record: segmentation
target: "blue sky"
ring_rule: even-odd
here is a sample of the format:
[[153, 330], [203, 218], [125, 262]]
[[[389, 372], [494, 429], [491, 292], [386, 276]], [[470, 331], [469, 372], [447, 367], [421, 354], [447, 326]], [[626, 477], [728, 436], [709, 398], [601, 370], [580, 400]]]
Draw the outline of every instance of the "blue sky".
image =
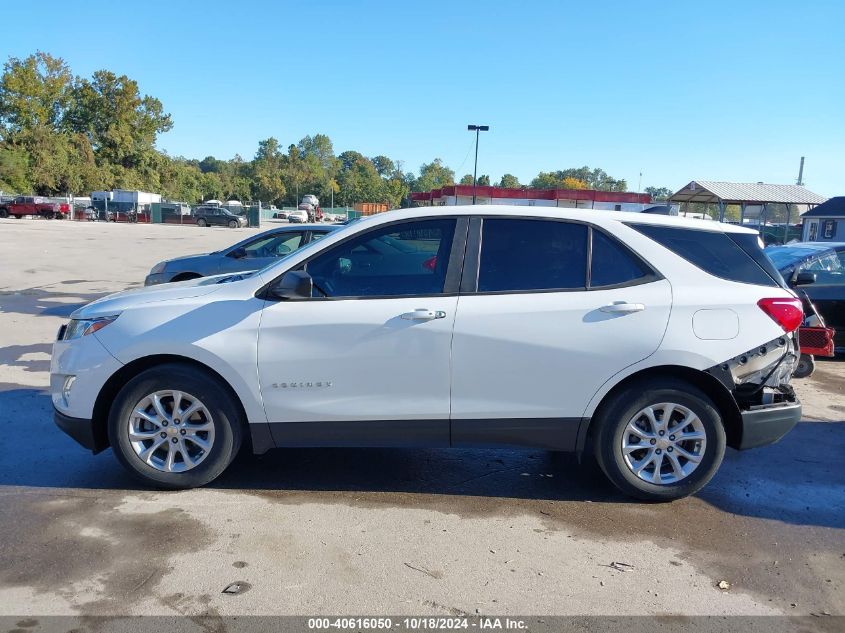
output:
[[827, 196], [845, 193], [845, 6], [841, 0], [662, 2], [644, 0], [625, 2], [378, 1], [240, 2], [153, 0], [131, 3], [95, 0], [74, 3], [43, 1], [37, 3], [3, 2], [0, 57], [25, 56], [39, 48], [65, 59], [75, 73], [86, 76], [103, 67], [136, 79], [144, 92], [160, 98], [175, 120], [173, 130], [160, 138], [158, 146], [174, 156], [254, 156], [259, 139], [274, 135], [285, 146], [308, 134], [325, 133], [332, 138], [337, 153], [353, 148], [367, 155], [386, 154], [416, 172], [420, 164], [440, 156], [459, 176], [472, 171], [472, 137], [466, 123], [490, 124], [492, 131], [482, 136], [478, 170], [497, 179], [506, 171], [526, 182], [539, 172], [584, 165], [602, 168], [635, 189], [642, 171], [642, 184], [678, 188], [693, 179], [794, 183], [801, 155], [807, 156], [805, 180], [809, 188]]

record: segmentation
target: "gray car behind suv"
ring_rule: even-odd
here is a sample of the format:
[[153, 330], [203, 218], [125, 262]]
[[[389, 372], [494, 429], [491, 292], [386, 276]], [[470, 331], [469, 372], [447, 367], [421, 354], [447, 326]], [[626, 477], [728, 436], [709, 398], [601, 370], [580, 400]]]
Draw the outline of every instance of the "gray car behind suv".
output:
[[154, 266], [145, 280], [146, 286], [219, 274], [257, 270], [340, 227], [336, 225], [303, 225], [285, 226], [269, 230], [241, 241], [228, 248], [212, 253], [181, 257], [160, 262]]

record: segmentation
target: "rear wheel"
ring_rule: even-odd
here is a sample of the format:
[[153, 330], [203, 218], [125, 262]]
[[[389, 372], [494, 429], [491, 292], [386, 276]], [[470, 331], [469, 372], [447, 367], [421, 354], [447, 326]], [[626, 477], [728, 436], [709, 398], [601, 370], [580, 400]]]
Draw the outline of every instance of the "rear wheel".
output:
[[807, 354], [801, 354], [799, 360], [793, 373], [793, 378], [807, 378], [815, 371], [815, 363], [814, 356]]
[[209, 225], [208, 224], [207, 221], [203, 218], [199, 218], [196, 223], [197, 225], [201, 227], [205, 227]]
[[628, 495], [651, 501], [670, 501], [693, 494], [708, 483], [720, 466], [725, 452], [726, 438], [720, 414], [708, 396], [692, 385], [681, 381], [666, 379], [636, 383], [616, 394], [611, 401], [603, 405], [597, 419], [594, 448], [599, 465], [614, 485]]
[[239, 413], [224, 384], [217, 378], [193, 367], [179, 364], [166, 364], [146, 370], [128, 382], [119, 393], [112, 406], [109, 419], [109, 439], [117, 458], [133, 475], [149, 485], [174, 489], [197, 487], [208, 483], [220, 475], [234, 458], [241, 444], [242, 430]]

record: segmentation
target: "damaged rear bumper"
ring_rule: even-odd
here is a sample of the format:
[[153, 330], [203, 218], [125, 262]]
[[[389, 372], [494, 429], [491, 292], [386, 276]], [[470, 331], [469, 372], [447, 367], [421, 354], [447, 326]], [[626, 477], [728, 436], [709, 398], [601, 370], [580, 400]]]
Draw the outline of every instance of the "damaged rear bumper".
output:
[[797, 425], [801, 418], [802, 410], [801, 404], [797, 400], [793, 402], [757, 406], [741, 412], [742, 430], [740, 443], [736, 448], [741, 450], [759, 447], [776, 442]]

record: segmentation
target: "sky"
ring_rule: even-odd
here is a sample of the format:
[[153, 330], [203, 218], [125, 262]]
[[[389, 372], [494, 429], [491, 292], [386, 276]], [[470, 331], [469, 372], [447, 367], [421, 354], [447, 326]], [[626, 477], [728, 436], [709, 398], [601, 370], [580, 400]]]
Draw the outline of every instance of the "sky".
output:
[[801, 155], [806, 157], [804, 184], [824, 196], [845, 195], [845, 4], [842, 0], [614, 1], [311, 0], [294, 2], [158, 0], [140, 2], [41, 0], [37, 3], [0, 1], [0, 60], [26, 56], [40, 49], [65, 59], [75, 74], [88, 76], [102, 67], [137, 80], [143, 92], [159, 98], [173, 118], [173, 129], [159, 138], [158, 147], [177, 157], [254, 157], [259, 140], [273, 136], [285, 147], [309, 134], [328, 134], [337, 154], [351, 148], [369, 156], [385, 154], [414, 172], [438, 156], [460, 176], [472, 172], [474, 135], [465, 128], [470, 122], [492, 127], [480, 140], [478, 172], [496, 179], [509, 172], [527, 184], [537, 173], [587, 165], [628, 181], [629, 190], [657, 185], [677, 190], [693, 179], [795, 184]]

